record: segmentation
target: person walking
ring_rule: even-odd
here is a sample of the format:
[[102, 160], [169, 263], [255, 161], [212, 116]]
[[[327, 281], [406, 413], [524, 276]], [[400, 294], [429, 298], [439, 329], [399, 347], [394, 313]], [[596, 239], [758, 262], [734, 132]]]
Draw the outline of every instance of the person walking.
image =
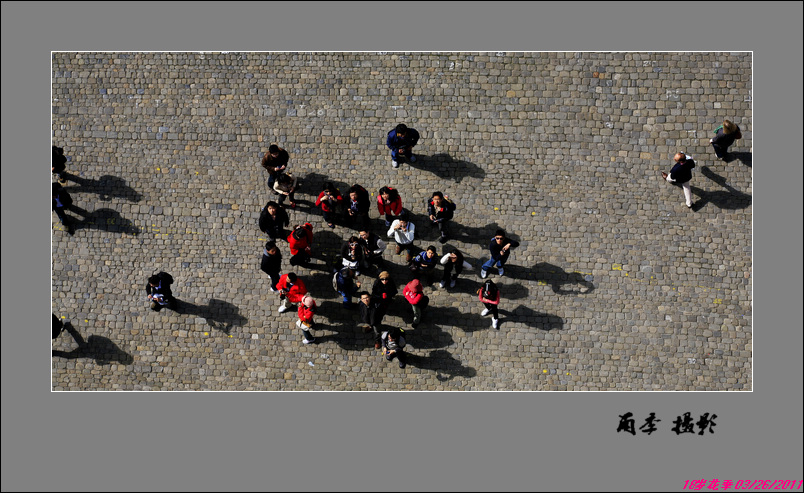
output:
[[298, 314], [299, 320], [297, 320], [296, 325], [302, 330], [303, 336], [303, 344], [313, 344], [316, 340], [312, 333], [314, 326], [314, 316], [317, 311], [317, 305], [314, 299], [309, 294], [305, 294], [302, 299], [298, 309]]
[[369, 193], [365, 188], [358, 184], [354, 184], [348, 191], [348, 198], [346, 202], [344, 217], [344, 223], [357, 230], [365, 229], [369, 227], [370, 223], [369, 217], [370, 203]]
[[286, 234], [284, 227], [289, 226], [289, 217], [284, 208], [274, 201], [269, 201], [261, 211], [259, 219], [259, 227], [261, 231], [268, 235], [271, 240], [275, 241], [279, 239], [284, 239]]
[[313, 238], [313, 227], [309, 222], [302, 225], [297, 225], [287, 238], [291, 256], [289, 262], [291, 266], [295, 266], [299, 265], [308, 266], [311, 260], [311, 249]]
[[298, 189], [298, 179], [289, 172], [286, 172], [279, 175], [274, 184], [273, 187], [274, 192], [278, 194], [278, 204], [282, 206], [286, 197], [289, 199], [289, 204], [291, 208], [296, 208], [295, 193]]
[[403, 213], [402, 200], [397, 190], [391, 187], [382, 187], [379, 191], [377, 201], [378, 211], [380, 216], [385, 216], [385, 226], [389, 227], [392, 221], [394, 220]]
[[440, 262], [444, 267], [444, 271], [442, 280], [439, 287], [444, 288], [449, 282], [449, 287], [451, 288], [455, 286], [457, 279], [463, 269], [471, 269], [472, 265], [465, 260], [463, 255], [457, 248], [453, 248], [450, 252], [446, 254], [441, 258]]
[[363, 247], [366, 254], [365, 262], [369, 265], [375, 265], [378, 270], [382, 270], [384, 266], [383, 253], [387, 247], [386, 243], [376, 234], [366, 229], [359, 231], [359, 240]]
[[52, 146], [52, 173], [58, 175], [58, 183], [61, 185], [65, 185], [67, 181], [65, 172], [67, 159], [64, 155], [64, 149], [56, 146]]
[[431, 226], [437, 226], [439, 230], [440, 234], [439, 242], [443, 244], [448, 240], [448, 223], [452, 220], [456, 207], [454, 203], [450, 201], [448, 196], [444, 196], [441, 191], [436, 191], [432, 196], [428, 202], [428, 215], [431, 222]]
[[360, 311], [361, 325], [363, 325], [363, 332], [374, 332], [374, 345], [375, 349], [380, 349], [381, 345], [381, 335], [380, 328], [383, 317], [385, 313], [381, 300], [370, 295], [366, 290], [358, 294], [360, 299], [359, 305]]
[[150, 276], [146, 285], [147, 300], [151, 301], [150, 308], [154, 311], [159, 311], [166, 306], [171, 310], [175, 310], [177, 305], [177, 301], [174, 297], [170, 286], [174, 281], [173, 277], [169, 274], [165, 272], [160, 272]]
[[684, 194], [686, 206], [693, 210], [692, 192], [689, 183], [692, 177], [692, 171], [695, 167], [695, 162], [691, 157], [682, 152], [677, 152], [674, 156], [675, 164], [669, 174], [665, 172], [661, 173], [663, 179], [670, 183], [681, 186]]
[[414, 279], [408, 283], [403, 290], [403, 295], [410, 305], [411, 305], [414, 316], [412, 327], [416, 329], [422, 318], [424, 309], [429, 305], [429, 297], [424, 294], [421, 282], [417, 279]]
[[710, 143], [715, 151], [717, 157], [724, 161], [728, 161], [730, 157], [728, 153], [728, 148], [733, 145], [734, 141], [743, 138], [739, 127], [731, 121], [725, 118], [722, 125], [715, 129], [715, 137], [710, 139]]
[[73, 201], [68, 192], [58, 183], [53, 182], [52, 185], [52, 209], [56, 214], [59, 219], [61, 224], [65, 227], [67, 232], [72, 236], [74, 233], [73, 221], [65, 214], [64, 210], [72, 206]]
[[361, 283], [357, 277], [354, 270], [347, 267], [345, 267], [335, 273], [333, 277], [333, 286], [342, 297], [343, 307], [347, 309], [354, 309], [352, 298], [361, 286]]
[[404, 124], [400, 123], [392, 130], [387, 134], [386, 145], [391, 151], [392, 163], [392, 168], [398, 168], [400, 162], [402, 162], [403, 158], [412, 163], [416, 162], [416, 157], [412, 152], [413, 147], [417, 144], [420, 137], [419, 132], [413, 128], [409, 128]]
[[406, 357], [404, 349], [406, 345], [404, 337], [401, 329], [395, 327], [385, 332], [381, 336], [383, 356], [385, 357], [387, 361], [392, 361], [395, 357], [398, 361], [399, 368], [406, 368]]
[[498, 273], [501, 277], [504, 273], [504, 266], [510, 255], [510, 250], [519, 246], [517, 241], [507, 238], [504, 230], [498, 229], [491, 241], [489, 247], [491, 258], [481, 266], [481, 278], [486, 279], [489, 269], [495, 266], [498, 268]]
[[435, 246], [429, 245], [427, 249], [421, 252], [412, 259], [409, 263], [409, 269], [415, 278], [421, 280], [422, 276], [426, 276], [428, 283], [430, 282], [430, 276], [438, 263], [437, 252]]
[[287, 168], [289, 160], [289, 156], [288, 152], [274, 144], [270, 145], [261, 162], [261, 166], [270, 174], [267, 183], [269, 188], [273, 189], [275, 181]]
[[295, 304], [299, 303], [307, 292], [307, 289], [304, 282], [297, 277], [295, 273], [289, 273], [280, 277], [277, 283], [277, 287], [279, 291], [280, 306], [277, 313], [283, 313], [293, 308]]
[[277, 292], [277, 283], [280, 277], [281, 263], [282, 256], [274, 241], [267, 241], [264, 247], [261, 263], [261, 270], [270, 276], [270, 290], [273, 292]]
[[333, 228], [335, 227], [333, 221], [337, 212], [338, 207], [342, 204], [344, 200], [339, 190], [330, 181], [324, 184], [322, 192], [319, 195], [315, 203], [315, 207], [320, 207], [322, 211], [324, 220], [327, 222], [328, 227]]
[[492, 328], [499, 330], [499, 320], [498, 305], [500, 301], [500, 292], [493, 280], [487, 279], [478, 291], [478, 298], [485, 307], [480, 316], [485, 316], [491, 313], [492, 315]]
[[404, 251], [406, 252], [406, 262], [409, 263], [413, 257], [413, 253], [415, 232], [415, 227], [413, 223], [409, 222], [407, 215], [403, 215], [398, 219], [394, 220], [391, 224], [386, 236], [394, 239], [396, 246], [395, 252], [397, 255]]

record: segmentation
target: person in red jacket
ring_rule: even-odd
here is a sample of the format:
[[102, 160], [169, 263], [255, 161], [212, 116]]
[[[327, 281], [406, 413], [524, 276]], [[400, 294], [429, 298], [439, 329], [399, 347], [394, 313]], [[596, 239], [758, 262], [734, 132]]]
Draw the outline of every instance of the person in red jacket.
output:
[[311, 259], [311, 247], [313, 239], [313, 227], [309, 222], [302, 225], [297, 225], [287, 239], [291, 255], [289, 262], [291, 266], [302, 265], [307, 266]]
[[322, 192], [319, 195], [315, 203], [316, 207], [321, 207], [323, 213], [323, 217], [329, 227], [334, 228], [333, 219], [337, 213], [337, 209], [344, 201], [344, 199], [339, 191], [330, 181], [324, 184]]
[[303, 343], [306, 344], [310, 344], [315, 342], [315, 338], [311, 332], [313, 330], [314, 322], [313, 318], [317, 310], [317, 305], [314, 299], [309, 294], [305, 294], [299, 307], [298, 312], [299, 319], [296, 324], [302, 331], [304, 336]]
[[279, 290], [280, 304], [278, 312], [282, 313], [294, 307], [294, 304], [301, 302], [304, 295], [307, 294], [307, 289], [303, 281], [296, 276], [295, 273], [289, 273], [280, 277], [277, 283], [277, 289]]
[[402, 214], [402, 210], [403, 210], [401, 197], [396, 189], [389, 187], [383, 187], [379, 190], [377, 202], [378, 209], [380, 216], [385, 215], [385, 226], [390, 227], [392, 221]]
[[499, 330], [499, 322], [498, 305], [500, 301], [500, 292], [495, 283], [490, 280], [486, 280], [482, 287], [478, 291], [479, 299], [485, 307], [480, 316], [485, 316], [491, 313], [492, 315], [492, 328]]
[[421, 283], [418, 279], [414, 279], [406, 285], [403, 291], [404, 298], [409, 302], [412, 307], [414, 315], [412, 326], [415, 329], [421, 320], [422, 315], [422, 311], [426, 308], [429, 303], [429, 297], [423, 294], [423, 288]]

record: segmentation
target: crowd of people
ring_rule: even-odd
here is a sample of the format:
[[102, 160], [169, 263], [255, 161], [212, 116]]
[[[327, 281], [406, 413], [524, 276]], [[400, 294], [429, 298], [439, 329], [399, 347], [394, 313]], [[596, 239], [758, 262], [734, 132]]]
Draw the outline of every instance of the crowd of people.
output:
[[[369, 215], [371, 204], [369, 192], [359, 184], [351, 185], [345, 197], [333, 183], [325, 182], [315, 201], [315, 207], [320, 208], [324, 222], [332, 229], [337, 221], [354, 230], [343, 243], [338, 264], [333, 267], [332, 286], [341, 296], [344, 309], [348, 311], [359, 309], [360, 327], [367, 333], [373, 333], [374, 348], [380, 350], [388, 361], [396, 359], [401, 368], [406, 367], [404, 329], [383, 327], [382, 321], [399, 290], [387, 267], [384, 256], [388, 243], [373, 230]], [[289, 171], [290, 154], [274, 143], [263, 156], [261, 165], [268, 173], [267, 186], [278, 198], [268, 201], [260, 212], [258, 228], [270, 238], [264, 245], [260, 268], [270, 279], [269, 291], [279, 293], [278, 315], [295, 309], [298, 319], [295, 324], [302, 332], [303, 344], [314, 344], [315, 316], [318, 306], [297, 271], [311, 267], [314, 238], [313, 224], [306, 222], [297, 224], [288, 232], [292, 220], [284, 204], [286, 199], [291, 210], [295, 209], [300, 180]], [[432, 283], [437, 266], [441, 265], [444, 271], [439, 284], [442, 289], [454, 289], [460, 274], [473, 267], [458, 248], [448, 248], [440, 253], [433, 244], [420, 249], [415, 245], [416, 229], [396, 187], [384, 186], [378, 190], [376, 205], [388, 242], [393, 241], [395, 255], [404, 255], [410, 278], [400, 292], [413, 314], [411, 327], [415, 328], [420, 324], [431, 299], [425, 293], [425, 287]], [[499, 330], [499, 307], [502, 291], [487, 275], [494, 268], [501, 277], [511, 253], [519, 244], [499, 228], [488, 245], [489, 259], [480, 266], [480, 277], [485, 281], [476, 293], [483, 308], [481, 316], [492, 315], [492, 328]], [[71, 236], [75, 229], [63, 211], [71, 206], [73, 200], [62, 186], [67, 183], [66, 164], [63, 148], [53, 146], [52, 172], [59, 177], [53, 184], [52, 208]], [[391, 152], [392, 168], [398, 168], [401, 163], [418, 161], [413, 151], [420, 138], [419, 132], [400, 123], [388, 133], [386, 143]], [[435, 190], [426, 203], [426, 215], [431, 226], [438, 229], [440, 244], [449, 240], [449, 226], [458, 207], [447, 195]], [[149, 277], [145, 289], [152, 310], [158, 311], [165, 307], [175, 310], [177, 302], [170, 288], [174, 278], [168, 273], [160, 272]], [[682, 187], [687, 207], [693, 208], [689, 183], [695, 163], [691, 156], [679, 150], [674, 157], [675, 165], [669, 173], [662, 172], [662, 179]], [[728, 161], [728, 148], [743, 135], [737, 125], [726, 119], [710, 141], [718, 158]], [[287, 262], [294, 271], [282, 274], [284, 258], [279, 244], [287, 242], [289, 258]], [[359, 277], [368, 277], [371, 272], [377, 276], [370, 284]]]

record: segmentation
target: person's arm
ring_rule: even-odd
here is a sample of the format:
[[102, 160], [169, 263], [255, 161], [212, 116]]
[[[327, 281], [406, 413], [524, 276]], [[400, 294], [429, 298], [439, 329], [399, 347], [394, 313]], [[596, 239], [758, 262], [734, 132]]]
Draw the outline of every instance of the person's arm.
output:
[[471, 264], [464, 260], [463, 263], [463, 268], [468, 269], [469, 269], [473, 268], [472, 264]]
[[392, 131], [388, 133], [387, 138], [386, 145], [389, 149], [393, 150], [395, 149], [394, 142], [394, 138], [396, 137], [396, 133], [394, 129]]
[[449, 254], [445, 254], [441, 259], [440, 262], [442, 265], [446, 265], [449, 260], [450, 255]]
[[385, 250], [387, 246], [385, 242], [381, 239], [377, 237], [377, 249], [372, 252], [375, 254], [382, 254]]
[[404, 233], [405, 238], [408, 239], [408, 243], [414, 241], [414, 236], [415, 228], [414, 224], [409, 222], [408, 225], [408, 231]]
[[398, 227], [399, 222], [400, 221], [396, 220], [392, 222], [390, 227], [388, 231], [387, 232], [387, 236], [390, 238], [394, 237], [396, 229], [397, 225]]

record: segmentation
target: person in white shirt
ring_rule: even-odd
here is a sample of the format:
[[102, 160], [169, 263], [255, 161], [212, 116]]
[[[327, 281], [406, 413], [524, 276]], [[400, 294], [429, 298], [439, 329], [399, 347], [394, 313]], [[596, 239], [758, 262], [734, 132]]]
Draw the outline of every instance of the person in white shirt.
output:
[[401, 254], [402, 250], [406, 252], [406, 262], [409, 263], [412, 258], [414, 245], [413, 245], [415, 230], [415, 225], [408, 220], [408, 216], [405, 214], [392, 222], [386, 236], [395, 239], [396, 245], [395, 254]]

